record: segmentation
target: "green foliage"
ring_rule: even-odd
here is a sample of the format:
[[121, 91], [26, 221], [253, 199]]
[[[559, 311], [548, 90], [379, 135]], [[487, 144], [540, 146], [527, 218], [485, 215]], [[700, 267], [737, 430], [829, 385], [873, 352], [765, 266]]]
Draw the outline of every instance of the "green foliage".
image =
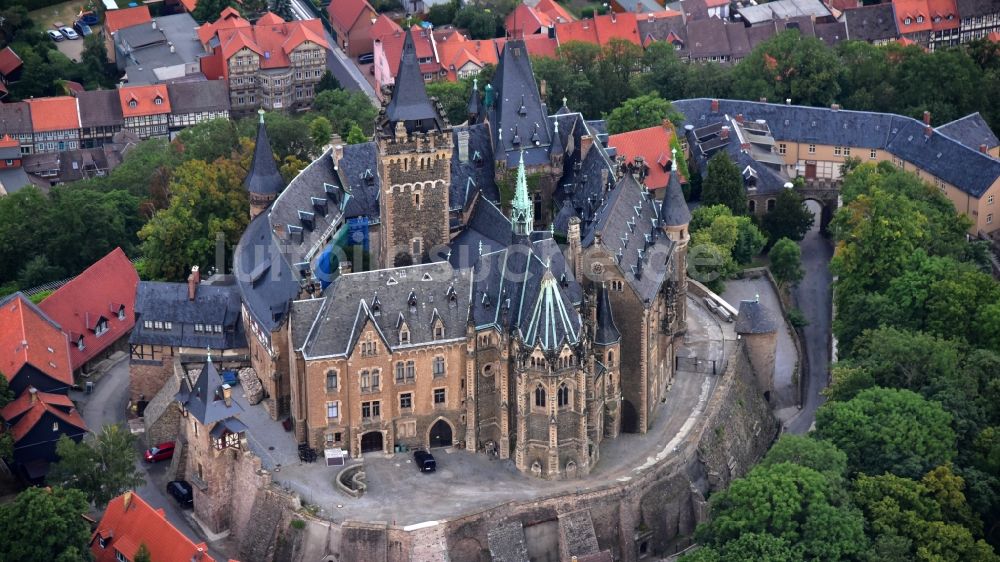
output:
[[296, 19], [292, 10], [290, 0], [274, 0], [274, 7], [272, 11], [287, 21], [292, 21]]
[[353, 124], [345, 140], [346, 144], [357, 144], [367, 142], [369, 139], [363, 132], [357, 124]]
[[717, 547], [703, 547], [692, 553], [684, 556], [680, 560], [684, 562], [797, 562], [802, 559], [799, 550], [791, 546], [788, 540], [765, 533], [746, 533]]
[[341, 85], [335, 76], [331, 73], [329, 69], [325, 69], [323, 74], [320, 80], [315, 87], [315, 93], [318, 94], [325, 91], [341, 89]]
[[89, 548], [90, 528], [82, 515], [88, 511], [88, 502], [83, 493], [74, 489], [31, 487], [20, 493], [12, 503], [0, 504], [0, 528], [4, 529], [4, 538], [0, 542], [0, 560], [23, 562], [47, 560], [58, 562], [82, 562], [90, 560]]
[[226, 7], [232, 7], [239, 8], [239, 4], [233, 0], [198, 0], [195, 10], [192, 12], [192, 16], [196, 21], [201, 23], [215, 21]]
[[293, 519], [290, 523], [291, 528], [296, 530], [300, 530], [304, 529], [306, 525], [304, 520], [300, 519]]
[[772, 243], [782, 238], [788, 238], [795, 241], [801, 241], [813, 225], [815, 219], [812, 212], [808, 208], [800, 195], [793, 189], [783, 189], [778, 195], [773, 209], [767, 212], [762, 219], [762, 226]]
[[781, 287], [790, 284], [797, 284], [802, 278], [804, 273], [801, 263], [801, 251], [799, 245], [788, 238], [782, 238], [774, 244], [769, 253], [770, 263], [770, 270]]
[[840, 91], [840, 86], [837, 79], [839, 66], [836, 56], [821, 40], [814, 37], [802, 37], [797, 30], [788, 30], [757, 46], [733, 71], [734, 89], [747, 99], [757, 99], [765, 97], [771, 100], [791, 99], [795, 104], [828, 106], [835, 101]]
[[15, 399], [14, 392], [10, 389], [7, 377], [0, 371], [0, 411], [8, 404]]
[[331, 123], [327, 118], [320, 115], [315, 117], [309, 124], [309, 133], [314, 146], [318, 149], [329, 144], [333, 131]]
[[148, 548], [145, 543], [141, 543], [132, 561], [133, 562], [152, 562], [150, 553]]
[[917, 477], [932, 467], [951, 460], [956, 453], [956, 436], [951, 427], [952, 416], [943, 409], [939, 403], [928, 401], [912, 391], [877, 387], [864, 390], [847, 402], [829, 402], [818, 410], [816, 418], [816, 437], [830, 440], [847, 454], [850, 472], [876, 475], [888, 472], [903, 476]]
[[720, 289], [722, 281], [733, 276], [739, 269], [739, 264], [749, 263], [763, 248], [767, 239], [748, 217], [735, 217], [725, 205], [714, 205], [709, 207], [703, 206], [695, 210], [690, 224], [691, 238], [688, 260], [688, 274], [695, 279], [708, 284], [713, 290]]
[[[179, 153], [182, 159], [197, 159], [207, 161], [214, 161], [220, 158], [232, 157], [240, 148], [235, 122], [222, 118], [211, 120], [182, 130], [173, 141], [172, 150]], [[175, 162], [169, 161], [163, 164], [171, 165]], [[130, 159], [132, 155], [130, 151], [129, 155]]]
[[719, 151], [709, 161], [706, 170], [707, 174], [702, 183], [701, 202], [708, 206], [720, 204], [724, 205], [730, 209], [734, 215], [747, 215], [747, 203], [742, 176], [738, 167], [725, 151]]
[[357, 124], [365, 134], [372, 134], [374, 130], [374, 123], [378, 111], [364, 94], [360, 92], [350, 92], [340, 89], [323, 91], [316, 96], [313, 106], [314, 111], [323, 114], [330, 122], [334, 131], [346, 137], [352, 125]]
[[436, 97], [443, 107], [446, 116], [452, 124], [459, 124], [467, 121], [467, 107], [471, 92], [471, 81], [463, 80], [453, 82], [443, 80], [427, 83], [427, 92], [429, 96]]
[[847, 475], [847, 456], [831, 442], [804, 436], [785, 434], [776, 442], [761, 461], [759, 466], [766, 467], [784, 463], [791, 463], [813, 469], [822, 474], [832, 483], [843, 483]]
[[109, 424], [104, 426], [100, 433], [92, 440], [78, 443], [64, 435], [60, 437], [55, 450], [60, 460], [53, 465], [48, 476], [49, 482], [80, 490], [85, 494], [88, 501], [93, 503], [98, 509], [102, 509], [113, 498], [128, 490], [142, 486], [145, 481], [142, 471], [135, 466], [135, 436], [118, 425]]
[[438, 4], [431, 6], [426, 16], [426, 21], [430, 22], [436, 27], [447, 25], [453, 22], [460, 7], [460, 2], [455, 0], [446, 3]]
[[668, 119], [677, 126], [684, 121], [684, 115], [674, 109], [671, 103], [654, 93], [626, 100], [621, 106], [616, 108], [606, 116], [609, 134], [614, 134], [661, 125], [664, 119]]
[[810, 323], [802, 311], [798, 308], [793, 308], [788, 311], [788, 318], [789, 322], [792, 326], [796, 328], [800, 328], [808, 325]]
[[[572, 41], [562, 44], [557, 51], [557, 58], [533, 58], [533, 66], [537, 80], [546, 80], [548, 108], [559, 108], [562, 104], [562, 98], [566, 97], [570, 108], [587, 116], [596, 116], [609, 113], [621, 106], [628, 98], [636, 97], [640, 92], [632, 85], [633, 77], [640, 72], [643, 54], [641, 48], [627, 41], [613, 39], [603, 47], [595, 44]], [[607, 87], [612, 83], [616, 87]]]
[[467, 4], [456, 11], [453, 22], [456, 27], [468, 30], [470, 39], [490, 39], [503, 35], [503, 18], [488, 8], [472, 4]]

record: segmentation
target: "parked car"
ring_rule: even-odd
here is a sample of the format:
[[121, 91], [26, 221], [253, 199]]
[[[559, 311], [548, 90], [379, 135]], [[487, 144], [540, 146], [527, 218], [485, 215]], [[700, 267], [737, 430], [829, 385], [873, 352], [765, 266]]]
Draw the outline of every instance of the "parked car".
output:
[[65, 40], [65, 38], [59, 31], [53, 30], [46, 30], [46, 34], [50, 37], [49, 38], [55, 42], [60, 42]]
[[64, 26], [59, 28], [59, 31], [68, 39], [73, 40], [80, 39], [80, 35], [77, 34], [75, 30], [70, 27]]
[[436, 472], [436, 461], [431, 453], [421, 450], [416, 450], [413, 454], [414, 461], [418, 469], [422, 472]]
[[79, 14], [79, 20], [85, 24], [89, 26], [97, 25], [99, 22], [99, 16], [95, 12], [91, 11], [84, 11]]
[[358, 62], [361, 64], [372, 64], [374, 61], [374, 53], [366, 53], [358, 56]]
[[717, 302], [713, 298], [705, 296], [703, 300], [707, 308], [713, 313], [717, 313], [719, 306]]
[[184, 508], [193, 507], [193, 493], [191, 485], [186, 481], [179, 480], [175, 481], [170, 481], [167, 485], [167, 492]]
[[145, 451], [144, 457], [146, 462], [153, 463], [164, 460], [168, 460], [172, 458], [174, 452], [175, 442], [163, 442]]
[[93, 33], [91, 27], [87, 24], [81, 20], [74, 23], [74, 27], [81, 37], [85, 37], [90, 35]]
[[221, 373], [221, 377], [224, 384], [228, 384], [232, 387], [238, 385], [240, 382], [237, 371], [231, 370], [226, 370]]
[[722, 306], [718, 306], [716, 313], [720, 318], [726, 322], [733, 322], [734, 318], [732, 314], [726, 308]]

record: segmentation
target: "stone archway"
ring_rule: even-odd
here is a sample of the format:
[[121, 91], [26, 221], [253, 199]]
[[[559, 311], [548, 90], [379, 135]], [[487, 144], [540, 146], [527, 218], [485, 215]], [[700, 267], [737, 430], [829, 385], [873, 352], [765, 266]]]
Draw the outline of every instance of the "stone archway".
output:
[[621, 405], [621, 431], [625, 433], [635, 433], [639, 432], [639, 416], [637, 411], [633, 404], [627, 400], [622, 400]]
[[362, 454], [373, 452], [380, 452], [384, 451], [384, 437], [382, 431], [369, 431], [369, 432], [362, 434], [360, 440], [360, 449]]
[[429, 448], [444, 447], [450, 447], [453, 443], [454, 430], [451, 424], [447, 419], [442, 417], [437, 419], [431, 426], [428, 431], [427, 441]]

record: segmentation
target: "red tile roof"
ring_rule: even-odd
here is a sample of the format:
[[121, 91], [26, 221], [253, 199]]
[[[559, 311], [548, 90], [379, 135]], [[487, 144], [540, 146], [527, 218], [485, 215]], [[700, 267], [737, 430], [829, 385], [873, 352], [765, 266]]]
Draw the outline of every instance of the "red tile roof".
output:
[[[932, 24], [927, 0], [893, 0], [892, 4], [896, 20], [897, 28], [900, 34], [907, 34], [932, 30]], [[905, 22], [909, 19], [909, 25]]]
[[[253, 26], [231, 8], [226, 8], [216, 22], [204, 25], [196, 31], [206, 49], [213, 37], [217, 37], [220, 45], [211, 57], [203, 57], [201, 65], [203, 69], [208, 69], [211, 75], [206, 74], [210, 79], [219, 77], [218, 72], [221, 68], [221, 76], [225, 76], [227, 72], [225, 62], [245, 47], [261, 56], [261, 69], [291, 67], [290, 55], [294, 49], [308, 41], [329, 49], [321, 20], [314, 19], [286, 22], [278, 16], [270, 12], [266, 14]], [[206, 61], [205, 58], [217, 57], [221, 54], [221, 61]]]
[[438, 52], [442, 66], [448, 73], [448, 79], [453, 80], [457, 79], [457, 72], [470, 63], [480, 68], [487, 64], [497, 65], [499, 60], [498, 53], [499, 47], [498, 42], [502, 45], [502, 40], [493, 39], [485, 40], [467, 40], [461, 34], [455, 33], [453, 37], [446, 41], [438, 43]]
[[[435, 56], [435, 51], [431, 44], [430, 35], [425, 29], [413, 26], [413, 39], [418, 59], [430, 59], [430, 62], [420, 64], [421, 72], [438, 74], [442, 66]], [[392, 78], [396, 76], [400, 62], [405, 35], [401, 32], [383, 36], [379, 38], [381, 42]]]
[[22, 439], [44, 418], [46, 413], [50, 414], [65, 423], [85, 431], [88, 429], [86, 423], [67, 397], [41, 392], [36, 393], [36, 399], [32, 400], [32, 389], [26, 389], [18, 399], [11, 403], [0, 413], [7, 421], [21, 415], [21, 418], [9, 429], [16, 444]]
[[[190, 562], [200, 549], [203, 553], [201, 562], [215, 562], [214, 558], [208, 554], [205, 543], [196, 544], [176, 528], [167, 520], [163, 509], [154, 509], [137, 494], [130, 491], [114, 499], [109, 503], [101, 520], [91, 539], [90, 548], [96, 562], [115, 562], [115, 550], [119, 551], [131, 561], [141, 544], [145, 544], [150, 553], [150, 559], [159, 562]], [[99, 546], [101, 537], [105, 542], [105, 548]]]
[[525, 45], [528, 52], [531, 56], [542, 56], [552, 58], [556, 58], [558, 45], [557, 40], [542, 34], [524, 36]]
[[30, 106], [31, 119], [34, 132], [43, 132], [78, 129], [81, 127], [79, 115], [79, 111], [77, 98], [66, 96], [56, 96], [25, 100]]
[[637, 24], [636, 13], [626, 13], [616, 14], [599, 15], [592, 19], [556, 25], [556, 37], [560, 45], [573, 41], [579, 41], [597, 44], [605, 46], [613, 39], [622, 39], [641, 47]]
[[553, 0], [539, 0], [537, 4], [534, 7], [535, 10], [546, 15], [550, 19], [554, 22], [571, 22], [577, 19], [572, 15], [562, 6]]
[[519, 4], [507, 17], [505, 21], [505, 28], [509, 36], [513, 38], [520, 38], [527, 35], [537, 34], [542, 27], [554, 27], [555, 21], [548, 14], [538, 11], [534, 8], [525, 4]]
[[150, 23], [152, 20], [148, 7], [144, 5], [136, 7], [105, 11], [104, 33], [114, 33], [121, 29], [145, 23]]
[[830, 0], [830, 6], [833, 8], [842, 12], [843, 11], [857, 8], [861, 6], [861, 2], [858, 0]]
[[25, 364], [29, 364], [54, 380], [70, 385], [73, 381], [67, 338], [58, 325], [44, 315], [41, 310], [20, 293], [16, 294], [0, 302], [0, 372], [3, 372], [10, 382]]
[[1000, 42], [1000, 32], [999, 32], [993, 31], [995, 32], [991, 32], [987, 35], [987, 39], [992, 42]]
[[22, 62], [19, 56], [8, 46], [1, 50], [0, 51], [0, 74], [7, 75], [12, 73], [22, 66]]
[[393, 20], [384, 14], [380, 14], [372, 25], [369, 31], [370, 36], [373, 40], [388, 34], [402, 33], [402, 28]]
[[632, 163], [636, 156], [642, 156], [649, 171], [644, 182], [651, 191], [667, 187], [671, 172], [666, 171], [663, 166], [672, 159], [670, 142], [674, 134], [673, 127], [661, 125], [609, 136], [608, 145], [617, 149], [617, 154], [625, 158], [627, 163]]
[[198, 28], [196, 32], [202, 44], [207, 48], [210, 41], [221, 29], [241, 28], [250, 28], [251, 24], [240, 15], [238, 11], [231, 7], [227, 7], [220, 13], [220, 17], [214, 22], [207, 22]]
[[376, 12], [367, 0], [334, 0], [328, 5], [327, 10], [330, 20], [331, 25], [337, 29], [349, 32], [354, 28], [356, 24], [365, 25], [371, 25], [367, 18], [361, 18], [363, 13], [375, 14]]
[[150, 85], [146, 86], [126, 86], [119, 88], [118, 92], [122, 111], [124, 117], [135, 117], [170, 113], [170, 102], [165, 85]]
[[960, 20], [958, 12], [956, 0], [927, 0], [928, 8], [933, 30], [936, 31], [954, 29], [958, 28]]
[[197, 0], [179, 0], [184, 7], [187, 12], [193, 12], [197, 7]]
[[[130, 331], [134, 324], [134, 307], [136, 291], [139, 280], [135, 268], [121, 249], [117, 248], [47, 297], [38, 307], [59, 325], [70, 338], [70, 362], [73, 369], [77, 369]], [[93, 329], [102, 316], [107, 320], [108, 331], [97, 337]], [[82, 351], [78, 348], [77, 343], [82, 336], [85, 346]], [[119, 321], [119, 311], [124, 307], [124, 319]]]
[[0, 138], [0, 148], [16, 148], [20, 146], [19, 141], [8, 134], [4, 134], [2, 138]]

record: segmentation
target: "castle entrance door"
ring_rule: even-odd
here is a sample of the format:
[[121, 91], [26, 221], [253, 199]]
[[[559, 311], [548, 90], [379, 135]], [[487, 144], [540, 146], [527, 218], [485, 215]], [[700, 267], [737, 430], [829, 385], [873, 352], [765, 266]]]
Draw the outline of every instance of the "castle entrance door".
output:
[[429, 434], [429, 446], [433, 448], [436, 447], [450, 447], [453, 442], [452, 429], [450, 424], [444, 419], [440, 419], [432, 425]]
[[361, 435], [361, 452], [362, 454], [370, 452], [380, 452], [384, 450], [383, 435], [381, 431], [372, 431]]
[[637, 433], [639, 430], [639, 416], [633, 404], [627, 400], [622, 400], [622, 422], [621, 431], [628, 433]]

